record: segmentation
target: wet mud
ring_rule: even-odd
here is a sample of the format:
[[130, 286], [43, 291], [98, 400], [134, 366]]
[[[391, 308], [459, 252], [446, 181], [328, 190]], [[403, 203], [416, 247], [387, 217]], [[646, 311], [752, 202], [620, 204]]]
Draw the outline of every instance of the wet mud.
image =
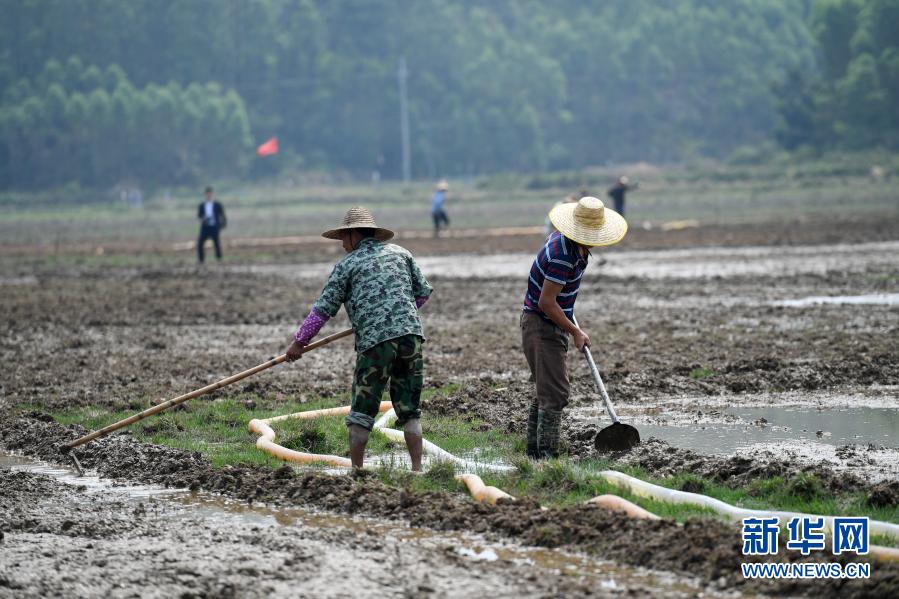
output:
[[[443, 537], [413, 528], [387, 527], [377, 522], [323, 517], [309, 511], [285, 519], [277, 511], [275, 517], [209, 498], [186, 494], [162, 494], [146, 487], [138, 490], [79, 486], [62, 483], [46, 475], [0, 468], [0, 528], [5, 532], [0, 545], [0, 597], [90, 596], [193, 597], [344, 597], [364, 593], [388, 597], [468, 597], [488, 593], [499, 596], [603, 596], [602, 588], [654, 597], [688, 597], [704, 588], [697, 580], [602, 564], [594, 568], [576, 554], [558, 556], [552, 561], [519, 545], [489, 543], [473, 534]], [[553, 568], [558, 564], [567, 568], [564, 577]]]
[[[636, 232], [627, 245], [608, 255], [608, 269], [595, 261], [583, 282], [578, 302], [579, 319], [591, 336], [594, 355], [621, 418], [681, 418], [725, 406], [756, 406], [762, 398], [798, 397], [799, 402], [828, 409], [828, 398], [840, 393], [896, 407], [899, 370], [899, 311], [894, 304], [783, 303], [817, 297], [895, 294], [898, 268], [894, 250], [870, 246], [898, 239], [895, 223], [851, 223], [845, 227], [704, 228], [685, 232]], [[56, 445], [84, 431], [51, 423], [45, 413], [92, 405], [102, 409], [137, 410], [240, 371], [280, 354], [323, 283], [320, 260], [338, 257], [319, 248], [273, 250], [272, 268], [257, 268], [248, 253], [245, 263], [194, 269], [186, 256], [184, 266], [60, 266], [55, 262], [0, 261], [0, 356], [7, 368], [0, 384], [0, 445], [48, 460], [60, 460]], [[468, 530], [546, 547], [571, 547], [623, 563], [688, 574], [716, 588], [783, 593], [872, 596], [896, 594], [896, 570], [878, 566], [875, 578], [864, 583], [747, 587], [735, 577], [739, 570], [738, 531], [728, 524], [703, 520], [701, 524], [637, 523], [589, 507], [544, 511], [527, 500], [490, 509], [454, 495], [411, 493], [369, 479], [239, 465], [215, 470], [201, 455], [137, 443], [124, 433], [77, 450], [82, 463], [107, 478], [216, 492], [242, 502], [313, 506], [317, 509], [384, 518], [438, 530]], [[514, 434], [520, 434], [533, 391], [521, 351], [518, 317], [524, 289], [521, 276], [501, 275], [477, 279], [466, 275], [491, 254], [535, 251], [540, 242], [517, 237], [476, 244], [463, 240], [417, 240], [409, 244], [419, 255], [452, 255], [431, 262], [435, 294], [423, 311], [427, 386], [443, 390], [426, 400], [423, 412], [461, 417]], [[783, 446], [769, 447], [769, 454], [705, 455], [650, 439], [632, 452], [608, 457], [662, 477], [687, 471], [736, 487], [775, 475], [793, 481], [800, 473], [813, 473], [829, 491], [865, 489], [872, 505], [896, 505], [896, 486], [873, 476], [866, 443], [834, 448], [839, 467], [824, 462], [818, 448], [788, 458]], [[300, 364], [275, 368], [216, 394], [272, 404], [314, 397], [347, 398], [354, 357], [349, 340], [309, 353]], [[576, 459], [595, 456], [591, 438], [604, 423], [589, 373], [576, 351], [569, 354], [572, 395], [564, 432], [566, 448]], [[784, 246], [795, 245], [791, 269], [727, 269], [725, 251], [633, 255], [642, 268], [628, 273], [628, 252], [670, 248], [755, 246], [742, 262], [775, 263]], [[44, 481], [17, 479], [3, 488], [23, 487], [17, 503], [27, 504], [28, 493], [65, 499]], [[6, 536], [37, 534], [27, 522], [41, 518], [24, 512], [2, 520]], [[817, 263], [815, 245], [836, 243], [869, 243], [856, 251], [823, 250]], [[105, 529], [96, 521], [97, 538], [119, 535], [114, 517]], [[68, 527], [88, 539], [90, 531], [76, 521]], [[195, 594], [225, 594], [225, 590], [199, 586]], [[322, 334], [347, 325], [342, 314]], [[666, 263], [649, 273], [653, 255]], [[710, 268], [696, 269], [695, 260], [704, 256]], [[594, 418], [574, 417], [585, 409], [594, 409]]]
[[[839, 585], [793, 585], [781, 583], [747, 583], [739, 575], [739, 564], [747, 559], [741, 555], [737, 525], [706, 519], [679, 524], [671, 521], [636, 521], [616, 513], [584, 505], [546, 511], [537, 504], [526, 500], [487, 506], [447, 493], [409, 491], [384, 485], [370, 475], [336, 476], [312, 472], [298, 472], [287, 466], [277, 469], [239, 465], [215, 470], [202, 457], [177, 450], [137, 443], [126, 435], [116, 435], [75, 450], [85, 468], [96, 468], [101, 476], [218, 493], [248, 503], [311, 506], [329, 511], [391, 519], [413, 526], [445, 531], [466, 531], [512, 539], [523, 544], [548, 548], [571, 547], [619, 563], [689, 575], [716, 589], [738, 588], [755, 592], [798, 592], [840, 596], [887, 596], [899, 587], [899, 564], [877, 564], [878, 576], [870, 580]], [[25, 450], [49, 460], [59, 460], [58, 445], [79, 432], [78, 427], [67, 428], [32, 415], [0, 428], [0, 440], [7, 448]], [[24, 495], [20, 501], [10, 500], [10, 505], [22, 505], [55, 490], [45, 480], [31, 481], [19, 473], [6, 476], [4, 495]], [[85, 528], [79, 522], [42, 524], [41, 519], [19, 512], [3, 517], [3, 527], [13, 532], [40, 530], [56, 533]], [[127, 526], [128, 516], [119, 521], [106, 522], [100, 536], [113, 534], [117, 527]], [[783, 551], [776, 560], [796, 560], [798, 555]], [[54, 509], [66, 510], [62, 504]]]
[[[777, 476], [790, 481], [805, 475], [814, 475], [829, 492], [840, 493], [859, 490], [874, 495], [874, 488], [884, 488], [879, 476], [871, 476], [871, 462], [865, 456], [883, 450], [879, 445], [845, 445], [836, 449], [831, 457], [843, 460], [822, 461], [820, 452], [814, 456], [804, 456], [795, 452], [786, 452], [790, 459], [785, 459], [783, 449], [772, 448], [736, 455], [711, 455], [677, 447], [657, 438], [644, 438], [639, 446], [625, 452], [600, 453], [595, 449], [593, 441], [598, 431], [611, 422], [607, 419], [599, 424], [572, 418], [563, 420], [563, 447], [576, 459], [605, 458], [623, 466], [637, 466], [652, 476], [665, 477], [683, 474], [702, 476], [734, 488], [741, 487]], [[521, 432], [526, 426], [527, 405], [533, 398], [529, 382], [497, 387], [477, 382], [446, 395], [434, 395], [424, 405], [426, 410], [435, 414], [461, 416], [473, 422], [483, 422], [509, 433]], [[888, 502], [896, 498], [893, 494], [879, 492], [873, 500], [883, 505], [899, 505]]]
[[[812, 305], [796, 308], [771, 305], [774, 300], [835, 294], [874, 293], [895, 286], [896, 267], [880, 264], [855, 273], [838, 271], [789, 277], [662, 280], [602, 276], [602, 267], [586, 277], [578, 304], [581, 322], [593, 336], [596, 359], [615, 403], [640, 403], [650, 397], [686, 395], [732, 395], [737, 405], [754, 394], [797, 391], [809, 394], [861, 387], [899, 385], [899, 316], [895, 306]], [[60, 272], [40, 274], [36, 285], [3, 286], [4, 301], [0, 315], [0, 357], [14, 368], [3, 381], [3, 401], [10, 405], [30, 404], [55, 409], [98, 404], [129, 409], [153, 399], [169, 397], [262, 362], [283, 351], [294, 328], [318, 293], [322, 279], [295, 280], [278, 275], [223, 271], [169, 272], [151, 270], [124, 271]], [[449, 278], [432, 274], [437, 292], [422, 314], [429, 339], [425, 355], [429, 384], [437, 386], [476, 380], [498, 385], [527, 379], [517, 324], [523, 290], [519, 279], [476, 280]], [[345, 393], [353, 362], [349, 340], [304, 357], [301, 367], [281, 367], [230, 389], [276, 399]], [[588, 372], [576, 355], [569, 356], [575, 399], [593, 395]], [[328, 330], [347, 325], [341, 315]], [[280, 270], [302, 270], [305, 265], [297, 264]]]

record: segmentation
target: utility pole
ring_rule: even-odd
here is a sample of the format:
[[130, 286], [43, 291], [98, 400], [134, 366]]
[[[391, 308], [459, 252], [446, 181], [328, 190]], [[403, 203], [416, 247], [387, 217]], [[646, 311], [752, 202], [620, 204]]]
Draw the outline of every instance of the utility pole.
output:
[[406, 65], [405, 57], [400, 57], [398, 72], [399, 97], [400, 101], [400, 116], [402, 155], [402, 161], [403, 183], [409, 183], [411, 176], [410, 135], [409, 124], [406, 81], [408, 73]]

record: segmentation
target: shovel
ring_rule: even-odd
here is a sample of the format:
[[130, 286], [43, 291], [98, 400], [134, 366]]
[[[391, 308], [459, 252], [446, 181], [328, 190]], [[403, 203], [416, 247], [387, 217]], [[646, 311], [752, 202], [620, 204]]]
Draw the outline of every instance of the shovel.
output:
[[[594, 446], [599, 452], [620, 451], [628, 450], [640, 443], [639, 431], [633, 426], [621, 423], [610, 401], [609, 397], [589, 348], [585, 344], [583, 351], [588, 363], [595, 382], [599, 390], [606, 409], [614, 424], [599, 430], [594, 440]], [[574, 324], [579, 327], [576, 319], [572, 316]]]
[[[286, 361], [286, 353], [264, 363], [194, 391], [158, 404], [148, 409], [112, 424], [102, 429], [90, 433], [63, 445], [59, 448], [62, 453], [71, 455], [79, 471], [83, 470], [71, 450], [75, 448], [155, 414], [199, 396], [207, 394]], [[353, 333], [353, 329], [346, 329], [303, 347], [303, 353], [310, 351]]]

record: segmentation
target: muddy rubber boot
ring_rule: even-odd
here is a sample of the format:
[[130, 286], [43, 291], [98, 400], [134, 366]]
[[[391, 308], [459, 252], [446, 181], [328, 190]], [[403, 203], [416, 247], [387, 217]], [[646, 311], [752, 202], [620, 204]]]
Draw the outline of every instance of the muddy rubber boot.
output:
[[539, 459], [538, 446], [538, 406], [535, 400], [531, 405], [529, 411], [527, 423], [527, 445], [526, 454], [528, 458], [535, 459]]
[[364, 461], [364, 454], [368, 439], [369, 439], [370, 431], [359, 425], [351, 424], [347, 425], [351, 460], [353, 468], [362, 468]]
[[557, 458], [559, 455], [560, 431], [561, 427], [561, 410], [556, 410], [546, 409], [538, 411], [538, 454], [540, 459], [548, 459]]

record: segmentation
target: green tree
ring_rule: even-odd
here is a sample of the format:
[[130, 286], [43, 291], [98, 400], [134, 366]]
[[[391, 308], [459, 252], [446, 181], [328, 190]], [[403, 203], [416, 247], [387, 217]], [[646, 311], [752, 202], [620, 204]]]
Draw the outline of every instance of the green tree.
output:
[[[804, 139], [887, 139], [888, 134], [863, 137], [871, 123], [854, 115], [843, 94], [877, 107], [895, 98], [894, 0], [733, 0], [728, 2], [641, 0], [417, 0], [408, 3], [391, 0], [65, 0], [0, 0], [0, 107], [17, 111], [32, 95], [46, 102], [49, 87], [58, 83], [70, 104], [75, 93], [88, 96], [101, 87], [111, 96], [112, 158], [90, 176], [105, 182], [137, 177], [169, 182], [212, 172], [241, 173], [255, 163], [251, 145], [278, 134], [283, 155], [264, 164], [301, 165], [367, 174], [377, 162], [386, 177], [401, 174], [397, 69], [400, 56], [407, 60], [414, 175], [426, 177], [516, 169], [566, 168], [623, 160], [678, 160], [695, 153], [717, 156], [790, 129], [794, 144], [805, 126], [820, 129]], [[53, 125], [63, 160], [73, 163], [81, 160], [90, 118]], [[773, 84], [794, 71], [803, 73], [805, 99]], [[862, 93], [859, 86], [875, 80], [887, 97]], [[57, 171], [40, 164], [45, 184], [57, 184]], [[9, 125], [4, 144], [28, 131]], [[860, 62], [850, 70], [850, 64], [864, 53], [875, 60]], [[806, 124], [794, 120], [812, 109]], [[824, 122], [831, 113], [839, 126]]]

